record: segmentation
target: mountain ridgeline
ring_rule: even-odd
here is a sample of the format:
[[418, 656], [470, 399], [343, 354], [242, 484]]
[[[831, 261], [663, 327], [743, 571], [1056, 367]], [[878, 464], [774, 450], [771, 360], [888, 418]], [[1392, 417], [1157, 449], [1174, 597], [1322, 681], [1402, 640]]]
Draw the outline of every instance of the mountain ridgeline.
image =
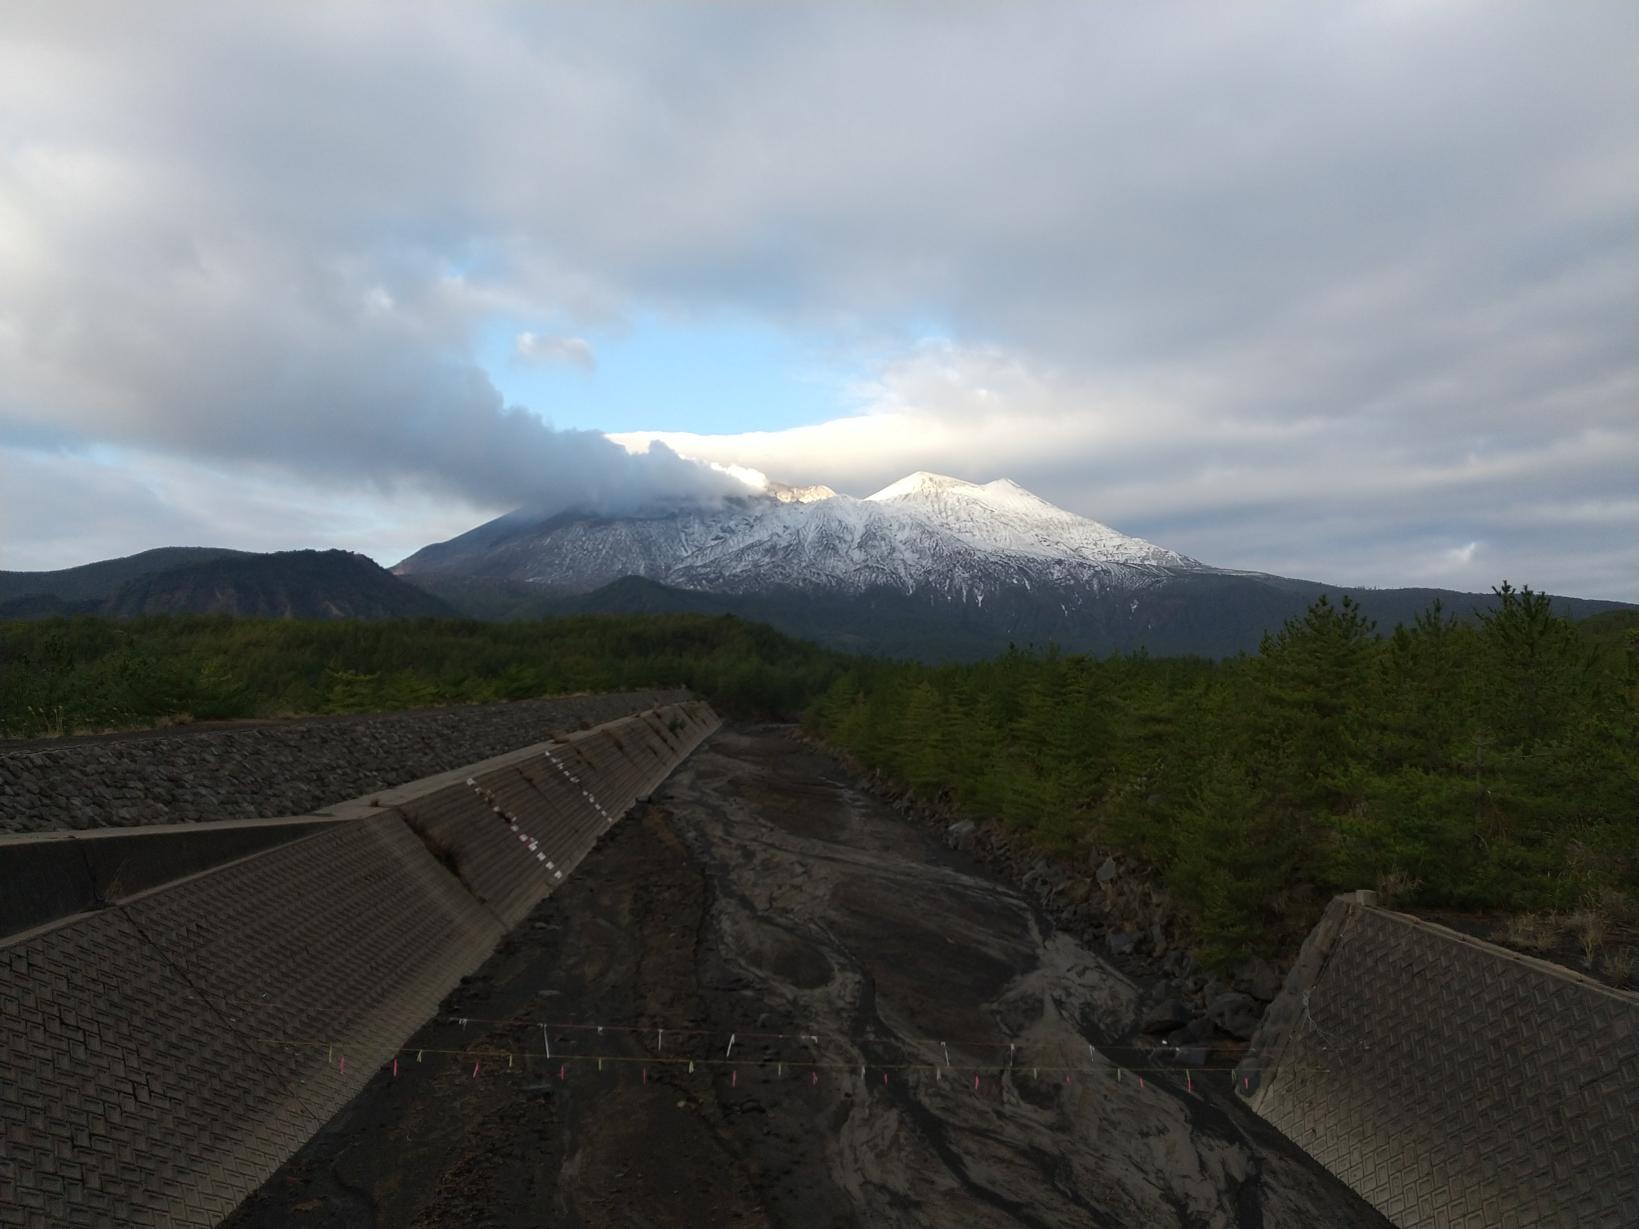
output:
[[366, 557], [351, 552], [306, 550], [260, 554], [204, 548], [166, 548], [56, 572], [0, 572], [0, 618], [34, 618], [58, 615], [93, 614], [123, 618], [159, 614], [224, 614], [250, 617], [312, 619], [348, 618], [451, 617], [457, 612], [436, 597], [401, 580]]
[[[917, 472], [860, 501], [820, 487], [785, 488], [711, 504], [681, 504], [620, 517], [570, 512], [541, 517], [515, 512], [409, 556], [394, 571], [474, 617], [523, 617], [571, 613], [729, 613], [838, 649], [936, 661], [979, 659], [1016, 644], [1101, 654], [1136, 651], [1221, 657], [1255, 649], [1263, 636], [1302, 614], [1321, 593], [1350, 598], [1385, 630], [1413, 620], [1436, 600], [1461, 618], [1494, 608], [1492, 596], [1433, 589], [1360, 589], [1214, 567], [1060, 509], [1006, 479], [981, 485]], [[1621, 607], [1620, 603], [1555, 597], [1554, 610], [1574, 618]]]
[[[170, 548], [57, 572], [0, 573], [0, 619], [72, 615], [224, 614], [301, 619], [465, 616], [486, 621], [607, 614], [733, 615], [839, 651], [931, 661], [982, 660], [1017, 645], [1102, 655], [1129, 652], [1222, 658], [1249, 651], [1324, 594], [1349, 599], [1384, 631], [1413, 621], [1436, 601], [1462, 620], [1496, 609], [1493, 596], [1424, 588], [1362, 589], [1215, 567], [1056, 507], [1005, 479], [981, 485], [919, 472], [859, 500], [822, 487], [784, 487], [711, 502], [677, 502], [619, 516], [569, 510], [546, 515], [516, 511], [414, 553], [389, 573], [361, 555], [297, 550], [264, 555], [204, 548]], [[1627, 606], [1614, 602], [1553, 596], [1553, 611], [1574, 619]]]

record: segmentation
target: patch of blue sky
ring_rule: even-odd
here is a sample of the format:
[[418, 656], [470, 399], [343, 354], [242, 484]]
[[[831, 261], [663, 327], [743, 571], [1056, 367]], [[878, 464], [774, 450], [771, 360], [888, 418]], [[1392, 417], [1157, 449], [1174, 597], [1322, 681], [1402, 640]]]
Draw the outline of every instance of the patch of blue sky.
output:
[[[860, 381], [868, 374], [863, 357], [820, 337], [801, 335], [765, 322], [725, 316], [675, 321], [658, 315], [642, 315], [616, 326], [570, 331], [513, 319], [494, 320], [480, 335], [477, 357], [509, 404], [522, 405], [559, 428], [590, 428], [604, 431], [667, 430], [714, 434], [780, 429], [827, 420], [853, 412]], [[592, 365], [568, 357], [525, 359], [518, 357], [515, 339], [525, 330], [544, 338], [575, 336], [591, 346]]]

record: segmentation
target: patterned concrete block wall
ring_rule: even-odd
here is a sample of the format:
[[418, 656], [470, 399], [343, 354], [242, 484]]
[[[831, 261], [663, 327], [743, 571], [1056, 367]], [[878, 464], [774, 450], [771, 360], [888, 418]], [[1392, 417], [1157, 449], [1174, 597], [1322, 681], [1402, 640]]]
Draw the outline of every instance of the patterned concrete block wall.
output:
[[[0, 1004], [0, 1225], [213, 1225], [297, 1147], [376, 1070], [383, 1046], [395, 1045], [431, 1013], [451, 985], [490, 950], [503, 932], [394, 816], [337, 823], [324, 832], [10, 941], [3, 949], [6, 991]], [[343, 1036], [362, 1043], [351, 1071], [333, 1070], [324, 1040]]]
[[1397, 1224], [1408, 1229], [1632, 1229], [1639, 1224], [1639, 995], [1616, 991], [1562, 969], [1400, 914], [1339, 897], [1306, 943], [1281, 995], [1265, 1017], [1243, 1068], [1243, 1090], [1255, 1109]]
[[0, 744], [0, 833], [54, 831], [291, 815], [312, 811], [337, 798], [374, 792], [657, 706], [686, 703], [687, 693], [668, 691], [586, 695], [397, 713], [303, 719], [239, 729], [183, 729], [170, 735], [147, 732], [43, 744]]
[[397, 807], [406, 822], [449, 862], [462, 883], [510, 929], [591, 850], [600, 834], [665, 776], [716, 724], [706, 705], [689, 703], [662, 706], [651, 713], [610, 722], [541, 749], [539, 754], [470, 775], [462, 781]]
[[[717, 724], [708, 707], [686, 702], [656, 710], [671, 741], [660, 740], [652, 720], [575, 736], [577, 782], [548, 761], [567, 754], [564, 743], [531, 747], [510, 763], [486, 762], [473, 779], [484, 787], [436, 782], [425, 799], [408, 789], [394, 806], [326, 821], [302, 816], [303, 836], [0, 941], [0, 1226], [208, 1226], [217, 1223], [380, 1070], [453, 987], [557, 881], [534, 855], [544, 852], [566, 875], [620, 812], [603, 799], [632, 798], [635, 784], [656, 782]], [[435, 800], [432, 840], [417, 834], [409, 814]], [[667, 750], [657, 755], [636, 746], [638, 732]], [[469, 877], [450, 874], [450, 857]], [[7, 867], [0, 847], [0, 891]]]

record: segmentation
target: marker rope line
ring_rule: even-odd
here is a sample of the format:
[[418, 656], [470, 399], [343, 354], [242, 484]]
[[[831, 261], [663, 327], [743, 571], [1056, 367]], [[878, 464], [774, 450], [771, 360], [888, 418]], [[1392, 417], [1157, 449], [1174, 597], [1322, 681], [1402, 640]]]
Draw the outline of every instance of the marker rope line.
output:
[[[902, 1049], [928, 1051], [930, 1069], [940, 1066], [951, 1067], [951, 1046], [969, 1050], [1008, 1050], [1003, 1063], [969, 1064], [989, 1067], [1010, 1065], [1058, 1069], [1065, 1065], [1042, 1060], [1060, 1060], [1083, 1045], [1112, 1065], [1139, 1071], [1142, 1061], [1169, 1050], [1166, 1044], [1093, 1045], [1084, 1039], [1047, 1041], [910, 1038], [856, 1038], [834, 1033], [745, 1031], [736, 1029], [709, 1029], [650, 1023], [632, 1025], [544, 1021], [526, 1016], [496, 1018], [442, 1015], [437, 1019], [446, 1024], [487, 1026], [491, 1031], [516, 1030], [522, 1032], [540, 1030], [545, 1044], [550, 1048], [550, 1035], [557, 1035], [565, 1052], [582, 1058], [596, 1055], [574, 1052], [576, 1035], [612, 1033], [654, 1037], [655, 1053], [692, 1045], [708, 1052], [719, 1047], [743, 1049], [747, 1043], [790, 1042], [822, 1049], [831, 1045], [853, 1050], [869, 1044], [886, 1044]], [[280, 1004], [238, 1001], [235, 1005], [244, 1010], [279, 1010]], [[1248, 1049], [1237, 1058], [1236, 1066], [1270, 1055]], [[351, 1007], [328, 1008], [332, 1014], [351, 1013]], [[1187, 1049], [1203, 1043], [1185, 1043], [1170, 1049]], [[302, 1013], [311, 1017], [326, 1014], [321, 1010]], [[1177, 1063], [1155, 1070], [1178, 1070]], [[1352, 1048], [1339, 1046], [1334, 1053]]]
[[[655, 1034], [665, 1039], [692, 1038], [720, 1039], [712, 1045], [725, 1044], [731, 1036], [741, 1046], [749, 1042], [777, 1041], [781, 1040], [821, 1044], [834, 1042], [855, 1046], [861, 1039], [829, 1032], [819, 1033], [810, 1030], [791, 1032], [765, 1032], [731, 1028], [697, 1028], [658, 1022], [635, 1024], [547, 1021], [525, 1014], [506, 1017], [459, 1016], [439, 1013], [443, 1022], [491, 1026], [495, 1028], [548, 1029], [555, 1033], [604, 1033]], [[895, 1036], [875, 1039], [900, 1046], [945, 1049], [950, 1047], [1030, 1050], [1055, 1046], [1080, 1046], [1086, 1042], [1037, 1042], [1016, 1039], [986, 1040], [956, 1037], [907, 1038]], [[278, 1010], [280, 1004], [239, 1001], [234, 1005], [250, 1009]], [[304, 1012], [308, 1015], [349, 1012], [355, 1010], [347, 1005]], [[1101, 1052], [1108, 1053], [1131, 1049], [1147, 1052], [1151, 1047], [1099, 1046]]]
[[[685, 1066], [692, 1072], [696, 1066], [729, 1069], [774, 1069], [783, 1074], [785, 1068], [807, 1071], [914, 1073], [938, 1075], [942, 1070], [957, 1074], [1018, 1075], [1017, 1069], [995, 1064], [945, 1064], [929, 1062], [878, 1062], [743, 1058], [737, 1061], [731, 1057], [640, 1055], [605, 1053], [552, 1056], [549, 1047], [540, 1051], [484, 1045], [455, 1048], [406, 1046], [394, 1047], [379, 1043], [252, 1036], [253, 1041], [263, 1044], [327, 1050], [327, 1062], [345, 1062], [346, 1052], [370, 1052], [391, 1056], [408, 1055], [443, 1055], [468, 1060], [508, 1060], [508, 1069], [515, 1069], [514, 1060], [542, 1059], [566, 1067], [571, 1063], [605, 1063], [654, 1066]], [[1120, 1081], [1122, 1074], [1170, 1074], [1235, 1073], [1238, 1067], [1207, 1065], [1186, 1068], [1173, 1065], [1133, 1066], [1033, 1063], [1029, 1070], [1057, 1075], [1079, 1073], [1089, 1076], [1102, 1076]], [[1305, 1065], [1298, 1069], [1308, 1073], [1328, 1072], [1328, 1067]]]
[[[900, 1065], [931, 1070], [998, 1069], [1029, 1068], [1046, 1070], [1091, 1069], [1087, 1063], [1066, 1063], [1064, 1059], [1084, 1042], [994, 1043], [1009, 1046], [1009, 1054], [1000, 1061], [953, 1062], [947, 1043], [915, 1043], [889, 1038], [854, 1039], [811, 1035], [788, 1035], [821, 1052], [830, 1045], [853, 1051], [868, 1046], [927, 1051], [927, 1059], [903, 1064], [871, 1063], [873, 1067]], [[1095, 1046], [1092, 1062], [1130, 1070], [1151, 1069], [1142, 1064], [1168, 1049], [1151, 1045]], [[723, 1033], [715, 1033], [716, 1043], [706, 1040], [714, 1034], [695, 1032], [685, 1037], [681, 1051], [673, 1029], [659, 1028], [654, 1031], [654, 1053], [661, 1056], [669, 1049], [686, 1061], [692, 1048], [696, 1060], [713, 1051], [722, 1040]], [[550, 1024], [522, 1022], [509, 1026], [520, 1033], [540, 1030], [545, 1057], [592, 1059], [608, 1052], [577, 1050], [573, 1038], [558, 1037], [560, 1043], [555, 1056], [552, 1037], [561, 1031]], [[793, 1057], [789, 1052], [763, 1061], [802, 1066], [827, 1065], [823, 1055]], [[736, 1047], [743, 1051], [752, 1034], [729, 1033], [723, 1058], [731, 1058]], [[484, 1022], [476, 1018], [452, 1017], [446, 1021], [463, 1027]], [[647, 1033], [648, 1031], [606, 1026], [609, 1032]], [[1255, 1055], [1250, 1052], [1235, 1059], [1236, 1068]], [[1233, 1069], [1229, 1066], [1196, 1066], [1196, 1070]], [[1182, 1068], [1175, 1062], [1154, 1070], [1177, 1070]], [[585, 1025], [585, 1031], [599, 1033], [604, 1029]], [[498, 1046], [496, 1053], [509, 1052], [507, 1047]], [[517, 1053], [535, 1053], [528, 1050], [511, 1050]]]

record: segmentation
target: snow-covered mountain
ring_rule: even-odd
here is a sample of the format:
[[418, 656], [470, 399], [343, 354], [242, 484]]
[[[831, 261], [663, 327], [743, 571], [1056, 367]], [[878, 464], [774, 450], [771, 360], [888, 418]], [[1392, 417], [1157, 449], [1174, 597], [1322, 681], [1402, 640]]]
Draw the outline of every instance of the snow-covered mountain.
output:
[[[861, 500], [819, 486], [793, 488], [770, 482], [764, 491], [716, 503], [673, 506], [625, 516], [510, 514], [408, 557], [395, 570], [455, 608], [476, 617], [501, 618], [557, 614], [682, 612], [738, 615], [835, 648], [933, 660], [986, 656], [1016, 643], [1098, 653], [1135, 651], [1216, 656], [1256, 650], [1262, 636], [1301, 614], [1318, 595], [1350, 596], [1385, 629], [1414, 618], [1437, 599], [1455, 613], [1485, 608], [1489, 597], [1426, 589], [1362, 590], [1210, 566], [1054, 506], [1004, 478], [981, 485], [928, 473], [914, 473]], [[1559, 612], [1579, 617], [1617, 604], [1556, 598]]]
[[676, 506], [640, 515], [606, 517], [570, 512], [543, 519], [514, 513], [410, 556], [395, 569], [401, 574], [443, 573], [530, 582], [563, 590], [587, 590], [626, 576], [639, 576], [683, 589], [742, 594], [773, 589], [855, 594], [884, 588], [982, 606], [1007, 591], [1044, 589], [1073, 592], [1144, 588], [1176, 573], [1210, 571], [1197, 561], [1054, 506], [1005, 478], [983, 485], [918, 471], [861, 500], [838, 494], [825, 486], [794, 488], [772, 483], [767, 492], [707, 505]]

